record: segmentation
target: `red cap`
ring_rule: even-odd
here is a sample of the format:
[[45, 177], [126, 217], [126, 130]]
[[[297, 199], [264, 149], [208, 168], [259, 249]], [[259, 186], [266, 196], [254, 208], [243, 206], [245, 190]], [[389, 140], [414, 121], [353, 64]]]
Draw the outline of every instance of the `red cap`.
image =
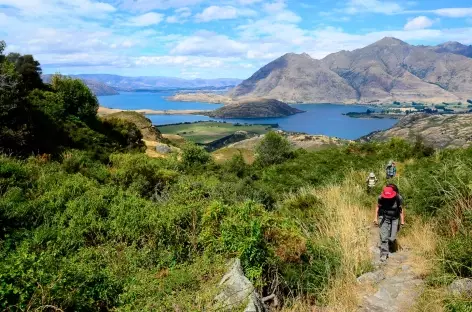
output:
[[384, 188], [382, 192], [382, 197], [387, 199], [391, 199], [395, 197], [397, 195], [395, 191], [392, 187], [388, 186]]

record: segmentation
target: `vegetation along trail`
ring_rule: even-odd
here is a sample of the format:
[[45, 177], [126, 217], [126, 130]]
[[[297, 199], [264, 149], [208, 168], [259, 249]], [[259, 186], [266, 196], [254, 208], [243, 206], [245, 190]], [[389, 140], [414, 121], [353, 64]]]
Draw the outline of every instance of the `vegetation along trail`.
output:
[[[56, 75], [46, 84], [40, 80], [40, 65], [33, 57], [16, 54], [3, 55], [4, 43], [0, 41], [0, 212], [0, 310], [9, 312], [30, 311], [100, 312], [117, 311], [220, 311], [223, 305], [229, 311], [244, 311], [251, 303], [225, 298], [224, 290], [236, 285], [222, 285], [221, 280], [238, 281], [250, 290], [250, 302], [259, 300], [257, 312], [356, 311], [471, 312], [472, 305], [472, 147], [436, 150], [426, 145], [419, 139], [412, 143], [396, 138], [383, 142], [360, 142], [329, 141], [320, 149], [309, 151], [294, 144], [282, 135], [264, 128], [254, 148], [217, 161], [203, 148], [182, 137], [158, 132], [146, 118], [136, 113], [122, 112], [104, 117], [97, 115], [98, 100], [82, 81]], [[365, 178], [372, 170], [379, 178], [390, 158], [399, 162], [397, 184], [407, 204], [407, 226], [399, 233], [400, 251], [390, 257], [384, 266], [378, 266], [375, 257], [377, 234], [371, 223], [374, 203], [384, 184], [379, 182], [371, 194], [366, 191]], [[236, 270], [228, 270], [229, 261], [238, 265]], [[232, 271], [239, 277], [222, 279]], [[193, 138], [207, 139], [198, 133], [192, 133]]]

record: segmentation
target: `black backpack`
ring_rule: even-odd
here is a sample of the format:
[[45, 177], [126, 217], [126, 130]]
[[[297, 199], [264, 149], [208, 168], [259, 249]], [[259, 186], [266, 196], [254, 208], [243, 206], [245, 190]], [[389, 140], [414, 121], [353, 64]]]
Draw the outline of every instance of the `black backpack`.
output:
[[384, 216], [392, 218], [398, 218], [400, 217], [401, 209], [401, 201], [399, 196], [398, 194], [393, 198], [389, 199], [381, 197], [380, 197], [378, 201], [379, 207], [379, 216]]

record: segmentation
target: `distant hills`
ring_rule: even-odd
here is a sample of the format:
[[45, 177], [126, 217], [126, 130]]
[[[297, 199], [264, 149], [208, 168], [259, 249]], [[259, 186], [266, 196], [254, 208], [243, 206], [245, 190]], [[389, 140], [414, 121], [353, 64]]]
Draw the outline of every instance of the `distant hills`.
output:
[[[118, 91], [150, 91], [166, 89], [199, 89], [203, 88], [216, 89], [221, 89], [233, 87], [240, 83], [241, 79], [226, 78], [208, 79], [185, 79], [170, 77], [162, 77], [158, 76], [154, 77], [130, 77], [106, 74], [80, 74], [78, 75], [68, 75], [71, 77], [80, 79], [86, 83], [96, 95], [109, 95], [118, 94]], [[48, 81], [52, 75], [43, 75], [43, 80]]]
[[313, 59], [307, 54], [299, 54], [289, 53], [264, 66], [230, 92], [229, 96], [234, 98], [255, 97], [271, 98], [290, 103], [379, 103], [396, 101], [405, 102], [415, 101], [429, 103], [454, 102], [465, 101], [472, 96], [472, 58], [469, 58], [472, 47], [450, 42], [435, 47], [410, 45], [396, 38], [387, 37], [379, 41], [360, 49], [352, 51], [342, 51], [331, 54], [320, 60]]

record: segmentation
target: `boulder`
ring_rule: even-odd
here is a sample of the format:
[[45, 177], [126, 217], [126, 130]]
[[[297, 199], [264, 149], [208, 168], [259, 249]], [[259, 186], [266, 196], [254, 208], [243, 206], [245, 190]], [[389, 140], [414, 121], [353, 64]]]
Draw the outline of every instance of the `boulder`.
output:
[[449, 292], [454, 295], [459, 296], [465, 296], [469, 298], [472, 298], [472, 278], [465, 278], [463, 279], [458, 279], [451, 283], [448, 288]]
[[262, 300], [256, 292], [253, 285], [246, 277], [243, 272], [239, 258], [231, 261], [230, 269], [227, 274], [222, 279], [219, 284], [221, 291], [215, 298], [216, 306], [219, 310], [232, 311], [241, 307], [245, 306], [244, 312], [265, 312], [266, 310], [262, 301]]
[[162, 144], [158, 144], [156, 147], [156, 152], [160, 153], [161, 154], [169, 154], [173, 151], [172, 150], [168, 145]]

